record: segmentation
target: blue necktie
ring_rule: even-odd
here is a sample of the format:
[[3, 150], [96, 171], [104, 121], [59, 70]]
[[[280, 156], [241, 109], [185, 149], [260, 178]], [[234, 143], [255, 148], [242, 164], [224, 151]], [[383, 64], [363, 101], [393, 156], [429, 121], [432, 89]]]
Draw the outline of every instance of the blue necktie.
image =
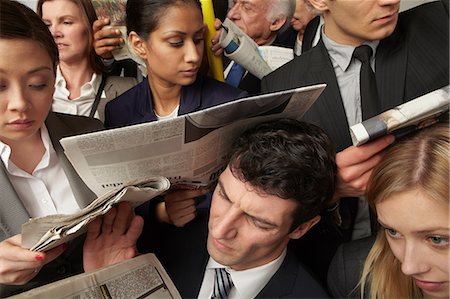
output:
[[214, 299], [226, 299], [228, 296], [233, 285], [230, 275], [225, 269], [226, 268], [215, 268], [215, 273], [214, 290], [211, 298]]
[[245, 72], [245, 69], [240, 65], [236, 63], [234, 63], [230, 70], [228, 75], [226, 79], [226, 82], [230, 85], [236, 87], [238, 86]]

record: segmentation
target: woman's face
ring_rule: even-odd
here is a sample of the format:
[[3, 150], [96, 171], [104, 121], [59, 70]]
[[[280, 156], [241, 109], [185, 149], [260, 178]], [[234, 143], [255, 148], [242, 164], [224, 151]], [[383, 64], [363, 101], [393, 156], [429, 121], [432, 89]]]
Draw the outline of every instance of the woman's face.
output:
[[75, 63], [87, 59], [90, 45], [89, 42], [90, 38], [89, 31], [89, 27], [84, 18], [81, 10], [78, 5], [68, 0], [51, 0], [43, 3], [42, 8], [42, 18], [44, 22], [48, 27], [58, 47], [60, 61], [64, 63]]
[[418, 190], [414, 190], [395, 194], [376, 205], [379, 223], [384, 227], [387, 240], [393, 253], [401, 263], [401, 269], [404, 274], [412, 277], [416, 285], [422, 290], [426, 297], [449, 298], [449, 269], [450, 265], [449, 248], [449, 232], [450, 228], [449, 217], [449, 204], [431, 199]]
[[145, 52], [141, 56], [146, 62], [150, 80], [155, 81], [164, 86], [185, 85], [189, 85], [195, 81], [201, 62], [203, 56], [204, 42], [204, 26], [201, 13], [199, 8], [189, 5], [179, 5], [168, 9], [160, 20], [159, 26], [149, 36], [142, 46]]
[[38, 43], [34, 41], [22, 39], [6, 39], [2, 38], [0, 41], [0, 140], [5, 143], [20, 141], [35, 137], [46, 118], [50, 109], [54, 87], [55, 78], [53, 65], [50, 57], [46, 50]]

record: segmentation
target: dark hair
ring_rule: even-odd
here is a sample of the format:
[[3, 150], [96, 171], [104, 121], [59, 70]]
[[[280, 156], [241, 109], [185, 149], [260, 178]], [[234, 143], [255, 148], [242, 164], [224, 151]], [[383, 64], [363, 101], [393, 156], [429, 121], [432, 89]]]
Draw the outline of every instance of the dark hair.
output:
[[202, 13], [200, 0], [128, 0], [126, 6], [126, 18], [127, 34], [133, 31], [137, 33], [143, 39], [147, 40], [150, 33], [152, 33], [159, 25], [160, 19], [164, 16], [167, 9], [178, 5], [191, 5], [198, 8]]
[[[94, 22], [98, 19], [93, 5], [91, 0], [68, 0], [75, 4], [79, 7], [85, 20], [87, 24], [89, 35], [89, 40], [88, 47], [89, 45], [88, 54], [88, 58], [89, 64], [94, 71], [94, 72], [98, 74], [104, 72], [104, 66], [100, 56], [97, 55], [93, 46], [93, 31], [92, 27]], [[37, 6], [37, 13], [42, 19], [42, 7], [44, 3], [50, 1], [55, 1], [53, 0], [39, 0]]]
[[336, 172], [335, 155], [334, 147], [325, 132], [317, 126], [291, 119], [279, 119], [281, 120], [270, 121], [259, 125], [246, 131], [237, 139], [232, 147], [229, 165], [234, 176], [244, 182], [267, 194], [294, 201], [298, 203], [297, 209], [293, 213], [293, 221], [291, 231], [320, 213], [328, 200], [330, 200], [334, 192]]
[[18, 39], [31, 40], [38, 43], [46, 50], [50, 57], [53, 64], [54, 72], [56, 75], [56, 67], [59, 61], [58, 54], [58, 48], [50, 32], [47, 27], [34, 11], [28, 7], [18, 2], [9, 0], [0, 0], [0, 38], [5, 39]]

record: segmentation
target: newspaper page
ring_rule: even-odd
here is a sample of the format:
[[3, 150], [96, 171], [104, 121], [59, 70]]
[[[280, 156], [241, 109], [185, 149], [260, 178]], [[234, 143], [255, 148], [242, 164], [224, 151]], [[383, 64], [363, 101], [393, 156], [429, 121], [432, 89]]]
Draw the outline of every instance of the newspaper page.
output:
[[227, 154], [233, 140], [247, 127], [266, 120], [281, 118], [301, 118], [325, 88], [325, 84], [310, 86], [245, 98], [167, 120], [140, 124], [65, 138], [60, 141], [68, 158], [82, 179], [94, 193], [99, 194], [107, 192], [111, 186], [116, 186], [128, 181], [152, 175], [166, 176], [175, 187], [188, 188], [206, 187], [215, 182], [227, 163]]
[[116, 299], [120, 298], [135, 299], [150, 299], [154, 298], [163, 299], [182, 299], [175, 286], [162, 266], [154, 254], [148, 253], [123, 262], [111, 265], [93, 272], [85, 273], [74, 276], [42, 286], [20, 294], [10, 297], [12, 299], [24, 299], [28, 298], [39, 299], [57, 298], [66, 299]]
[[350, 127], [350, 131], [353, 144], [357, 146], [384, 135], [390, 133], [405, 135], [409, 132], [431, 125], [439, 120], [441, 116], [448, 117], [449, 106], [450, 102], [450, 85], [439, 89], [407, 102], [392, 109], [386, 111], [363, 122]]
[[258, 46], [252, 39], [230, 20], [227, 17], [222, 24], [223, 29], [220, 36], [219, 42], [226, 56], [242, 66], [252, 74], [261, 79], [268, 74], [285, 63], [293, 59], [294, 55], [293, 50], [287, 48], [272, 46]]
[[86, 207], [77, 213], [69, 215], [51, 215], [43, 217], [32, 218], [27, 222], [22, 225], [22, 247], [35, 251], [45, 251], [60, 245], [71, 240], [85, 232], [87, 229], [87, 225], [97, 217], [105, 214], [111, 209], [113, 205], [123, 201], [130, 202], [133, 208], [161, 194], [169, 189], [170, 183], [166, 177], [153, 177], [147, 178], [139, 182], [132, 182], [111, 190], [102, 196], [98, 198]]

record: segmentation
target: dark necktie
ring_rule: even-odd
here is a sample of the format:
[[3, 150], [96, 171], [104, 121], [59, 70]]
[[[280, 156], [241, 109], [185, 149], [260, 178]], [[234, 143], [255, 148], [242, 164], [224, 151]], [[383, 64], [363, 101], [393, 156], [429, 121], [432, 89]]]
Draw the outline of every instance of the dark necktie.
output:
[[211, 298], [214, 299], [226, 299], [228, 296], [233, 285], [230, 274], [224, 269], [226, 268], [215, 268], [215, 273], [214, 290]]
[[236, 63], [234, 63], [231, 68], [226, 78], [226, 82], [230, 85], [236, 87], [238, 86], [245, 72], [245, 69], [240, 65]]
[[370, 59], [372, 55], [372, 48], [367, 45], [361, 45], [363, 46], [356, 47], [353, 53], [353, 57], [361, 61], [360, 80], [360, 90], [362, 113], [363, 121], [374, 116], [379, 113], [379, 103], [378, 94], [375, 75], [371, 67], [370, 63]]

